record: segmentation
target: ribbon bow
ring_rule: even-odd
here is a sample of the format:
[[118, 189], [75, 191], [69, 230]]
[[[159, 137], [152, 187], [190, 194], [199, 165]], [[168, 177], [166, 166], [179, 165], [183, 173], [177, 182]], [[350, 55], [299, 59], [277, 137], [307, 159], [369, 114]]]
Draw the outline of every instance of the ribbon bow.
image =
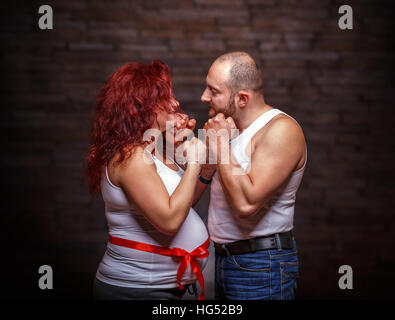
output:
[[209, 253], [207, 249], [209, 245], [209, 238], [203, 245], [198, 247], [191, 252], [186, 252], [188, 251], [178, 248], [172, 248], [172, 256], [183, 257], [183, 258], [178, 269], [177, 276], [177, 280], [180, 290], [182, 290], [183, 286], [181, 283], [181, 278], [190, 264], [193, 272], [196, 276], [199, 283], [202, 289], [202, 293], [198, 298], [198, 300], [204, 300], [204, 279], [200, 267], [195, 259], [198, 258], [202, 259], [208, 257]]

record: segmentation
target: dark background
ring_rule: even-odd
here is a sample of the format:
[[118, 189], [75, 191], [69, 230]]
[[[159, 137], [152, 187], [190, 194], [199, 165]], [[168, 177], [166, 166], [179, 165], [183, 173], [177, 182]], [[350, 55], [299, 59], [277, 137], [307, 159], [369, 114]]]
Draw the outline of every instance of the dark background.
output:
[[[394, 113], [392, 76], [394, 71], [392, 36], [394, 29], [391, 1], [348, 1], [354, 12], [354, 29], [342, 31], [338, 26], [340, 1], [320, 0], [260, 0], [80, 1], [1, 1], [1, 138], [1, 261], [2, 289], [11, 298], [57, 299], [62, 298], [90, 298], [92, 281], [105, 248], [107, 237], [103, 203], [100, 197], [92, 199], [83, 176], [84, 162], [89, 147], [92, 116], [98, 91], [110, 74], [127, 61], [161, 59], [171, 67], [176, 95], [184, 109], [202, 125], [207, 118], [207, 108], [200, 100], [209, 66], [217, 56], [228, 51], [243, 50], [253, 55], [263, 69], [266, 102], [288, 113], [299, 121], [305, 132], [308, 148], [308, 165], [297, 198], [295, 225], [300, 261], [299, 299], [395, 298], [394, 247], [394, 158], [395, 150], [393, 117]], [[39, 266], [47, 264], [54, 269], [54, 289], [42, 291], [38, 288]], [[44, 4], [51, 5], [54, 13], [54, 30], [40, 30], [38, 8]], [[340, 290], [338, 285], [340, 265], [350, 265], [354, 272], [354, 290]], [[206, 298], [213, 298], [212, 258], [206, 273]], [[196, 207], [203, 219], [207, 219], [208, 193]]]

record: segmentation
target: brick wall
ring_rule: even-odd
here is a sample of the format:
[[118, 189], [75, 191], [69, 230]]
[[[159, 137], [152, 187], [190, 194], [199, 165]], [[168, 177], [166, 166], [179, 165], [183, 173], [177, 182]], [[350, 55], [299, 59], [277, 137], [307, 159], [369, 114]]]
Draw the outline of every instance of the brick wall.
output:
[[[42, 31], [38, 27], [38, 7], [44, 3], [30, 1], [2, 2], [1, 37], [1, 129], [3, 181], [0, 188], [3, 197], [1, 215], [3, 246], [2, 272], [11, 297], [74, 298], [89, 298], [92, 279], [105, 249], [106, 231], [102, 200], [90, 197], [82, 173], [87, 152], [94, 102], [100, 88], [113, 71], [127, 61], [161, 59], [171, 67], [176, 95], [185, 110], [198, 120], [198, 128], [206, 121], [207, 108], [200, 100], [207, 70], [217, 56], [227, 51], [244, 50], [252, 54], [262, 66], [265, 83], [265, 95], [268, 103], [285, 111], [297, 119], [304, 129], [308, 146], [308, 167], [297, 198], [295, 230], [299, 248], [301, 271], [298, 298], [364, 298], [395, 297], [391, 284], [395, 279], [393, 270], [395, 266], [393, 233], [395, 225], [393, 205], [395, 168], [393, 162], [395, 151], [391, 76], [394, 70], [392, 35], [394, 24], [390, 1], [351, 0], [347, 3], [354, 9], [354, 29], [343, 31], [338, 28], [338, 9], [342, 2], [326, 0], [255, 0], [83, 1], [45, 1], [54, 9], [54, 29]], [[40, 291], [37, 286], [39, 265], [50, 264], [54, 271], [54, 290]], [[354, 290], [343, 291], [338, 288], [338, 268], [346, 263], [354, 269]], [[204, 220], [207, 215], [208, 194], [196, 206]], [[212, 274], [207, 273], [208, 298], [212, 297]]]

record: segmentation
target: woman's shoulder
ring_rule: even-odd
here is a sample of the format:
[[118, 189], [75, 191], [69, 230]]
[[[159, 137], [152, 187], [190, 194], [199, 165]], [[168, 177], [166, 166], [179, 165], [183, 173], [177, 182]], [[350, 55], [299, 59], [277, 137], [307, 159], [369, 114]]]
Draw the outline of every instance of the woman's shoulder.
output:
[[[113, 157], [110, 161], [110, 166], [112, 163], [115, 167], [119, 163], [119, 167], [124, 169], [129, 167], [130, 166], [151, 165], [153, 164], [153, 159], [151, 154], [141, 146], [137, 146], [130, 151], [125, 151], [124, 155], [124, 159], [121, 159], [122, 154], [118, 151]], [[121, 160], [121, 163], [118, 162]]]
[[136, 174], [149, 172], [156, 169], [153, 159], [150, 153], [146, 151], [142, 146], [136, 146], [130, 154], [126, 154], [124, 159], [119, 164], [119, 160], [121, 160], [121, 153], [117, 152], [114, 156], [109, 162], [108, 171], [111, 172], [114, 179], [118, 181], [125, 175], [132, 172]]

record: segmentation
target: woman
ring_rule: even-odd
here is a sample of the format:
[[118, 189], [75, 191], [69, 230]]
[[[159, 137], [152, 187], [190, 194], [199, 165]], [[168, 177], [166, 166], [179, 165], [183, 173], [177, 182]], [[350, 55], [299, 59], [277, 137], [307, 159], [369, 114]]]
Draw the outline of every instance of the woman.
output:
[[204, 297], [204, 289], [202, 271], [207, 261], [209, 240], [206, 228], [198, 214], [191, 207], [193, 200], [197, 200], [213, 172], [202, 171], [203, 179], [198, 175], [201, 171], [200, 159], [205, 158], [205, 146], [199, 139], [195, 138], [182, 144], [187, 164], [185, 171], [176, 164], [164, 162], [166, 151], [161, 149], [163, 141], [165, 147], [169, 147], [170, 139], [157, 139], [152, 151], [152, 141], [145, 141], [144, 133], [149, 129], [165, 134], [167, 120], [176, 121], [177, 127], [194, 127], [195, 121], [188, 121], [187, 117], [181, 115], [179, 105], [173, 95], [169, 68], [163, 62], [153, 61], [148, 64], [134, 62], [124, 65], [111, 76], [99, 93], [93, 130], [93, 140], [87, 160], [87, 171], [92, 191], [101, 191], [105, 204], [105, 210], [109, 231], [109, 240], [106, 251], [98, 268], [94, 285], [94, 299], [180, 299], [187, 288], [198, 280], [203, 290], [200, 299]]

